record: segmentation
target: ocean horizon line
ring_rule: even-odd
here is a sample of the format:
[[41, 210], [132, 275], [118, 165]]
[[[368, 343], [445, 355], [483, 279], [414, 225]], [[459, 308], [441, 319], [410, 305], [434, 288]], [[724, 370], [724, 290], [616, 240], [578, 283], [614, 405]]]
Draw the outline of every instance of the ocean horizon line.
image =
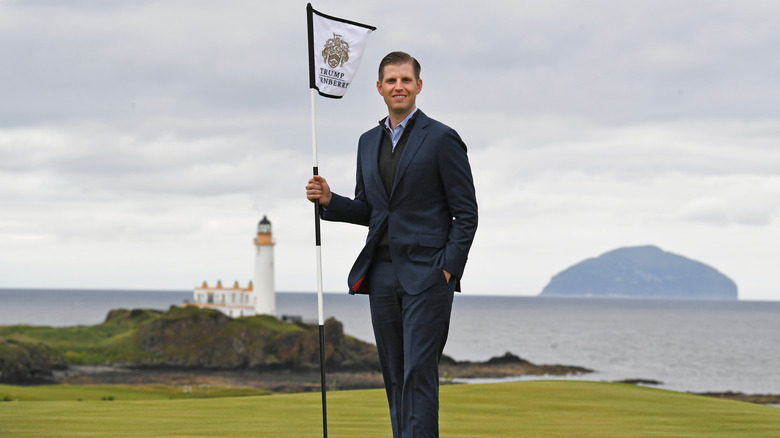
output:
[[[776, 300], [766, 299], [748, 299], [738, 297], [734, 300], [683, 297], [679, 298], [659, 297], [603, 296], [550, 296], [517, 294], [485, 293], [466, 292], [457, 294], [456, 296], [468, 297], [501, 298], [531, 298], [557, 300], [631, 300], [648, 301], [713, 302], [743, 302], [758, 303], [762, 302], [773, 303], [780, 302], [780, 298]], [[0, 292], [20, 292], [29, 291], [52, 292], [86, 292], [153, 293], [192, 293], [193, 289], [121, 288], [79, 287], [24, 287], [4, 286], [0, 288]], [[317, 294], [317, 291], [282, 290], [275, 293], [288, 294]], [[347, 291], [323, 291], [323, 295], [348, 295]]]

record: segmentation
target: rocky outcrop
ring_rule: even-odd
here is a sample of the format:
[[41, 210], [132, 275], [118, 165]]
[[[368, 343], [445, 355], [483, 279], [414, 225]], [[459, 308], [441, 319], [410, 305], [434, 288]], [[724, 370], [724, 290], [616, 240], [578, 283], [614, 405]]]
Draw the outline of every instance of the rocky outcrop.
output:
[[[118, 309], [110, 311], [103, 323], [92, 326], [66, 327], [39, 327], [15, 326], [0, 337], [0, 382], [21, 384], [52, 381], [56, 370], [65, 370], [71, 365], [125, 369], [164, 370], [272, 371], [289, 372], [320, 370], [319, 327], [313, 324], [283, 321], [271, 316], [231, 318], [215, 310], [173, 306], [166, 312], [144, 309]], [[330, 318], [324, 326], [327, 371], [379, 371], [379, 365], [375, 346], [345, 335], [340, 321]]]
[[[234, 319], [214, 310], [172, 307], [167, 313], [151, 319], [145, 313], [138, 316], [146, 319], [133, 334], [134, 352], [128, 355], [124, 364], [135, 367], [171, 368], [289, 370], [298, 371], [319, 368], [319, 331], [316, 325], [294, 322], [285, 322], [271, 316], [258, 316]], [[324, 327], [327, 368], [335, 370], [370, 370], [379, 369], [375, 346], [344, 335], [342, 323], [332, 318], [326, 321]], [[117, 313], [113, 318], [124, 318], [128, 315]]]
[[737, 300], [737, 286], [731, 279], [710, 266], [660, 249], [654, 246], [641, 246], [616, 249], [598, 257], [585, 260], [555, 275], [542, 291], [541, 296], [614, 297]]
[[492, 357], [485, 362], [457, 361], [447, 356], [443, 356], [440, 365], [440, 371], [449, 377], [454, 378], [495, 378], [528, 375], [552, 375], [556, 376], [573, 375], [583, 375], [594, 371], [584, 367], [554, 364], [550, 365], [537, 365], [510, 352], [506, 352], [503, 356]]
[[5, 339], [0, 339], [0, 382], [22, 384], [43, 383], [51, 381], [55, 370], [65, 369], [67, 366], [62, 355], [44, 344], [31, 344]]

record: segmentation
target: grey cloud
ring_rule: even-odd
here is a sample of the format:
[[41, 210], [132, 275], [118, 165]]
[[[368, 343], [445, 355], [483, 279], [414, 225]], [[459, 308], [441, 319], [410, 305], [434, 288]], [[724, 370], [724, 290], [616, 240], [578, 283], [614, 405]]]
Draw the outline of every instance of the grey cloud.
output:
[[[456, 128], [469, 146], [485, 226], [471, 259], [489, 272], [470, 271], [471, 281], [507, 294], [513, 288], [537, 291], [546, 279], [533, 278], [536, 273], [554, 274], [553, 261], [608, 249], [633, 238], [646, 244], [654, 236], [696, 248], [718, 241], [724, 246], [773, 239], [762, 234], [777, 222], [778, 114], [780, 63], [773, 54], [780, 41], [775, 21], [780, 6], [763, 1], [519, 2], [421, 3], [326, 2], [316, 7], [327, 13], [376, 25], [358, 76], [344, 100], [316, 99], [320, 170], [341, 194], [352, 194], [356, 140], [387, 111], [374, 87], [378, 62], [387, 51], [407, 50], [422, 61], [424, 89], [418, 100], [421, 109]], [[300, 289], [300, 253], [310, 254], [309, 230], [299, 230], [312, 216], [302, 191], [312, 165], [304, 6], [252, 1], [81, 1], [12, 1], [0, 3], [0, 197], [5, 211], [0, 218], [0, 247], [14, 249], [0, 255], [19, 268], [2, 276], [23, 281], [17, 271], [36, 273], [36, 255], [49, 246], [52, 254], [70, 254], [81, 241], [90, 243], [78, 253], [87, 258], [121, 245], [130, 255], [117, 254], [116, 273], [124, 278], [146, 273], [163, 280], [144, 258], [151, 247], [158, 258], [183, 268], [165, 282], [185, 288], [201, 279], [199, 270], [234, 269], [223, 262], [233, 248], [243, 249], [243, 222], [250, 230], [260, 214], [269, 213], [285, 243], [278, 260], [280, 289]], [[329, 237], [339, 242], [335, 263], [350, 265], [352, 249], [364, 239], [363, 230], [328, 224]], [[526, 286], [503, 281], [504, 265], [487, 266], [479, 260], [498, 260], [527, 269]], [[185, 257], [213, 249], [229, 245], [214, 262]], [[327, 274], [341, 291], [344, 273], [338, 270]], [[68, 266], [73, 283], [91, 275]], [[740, 260], [727, 261], [745, 273]]]

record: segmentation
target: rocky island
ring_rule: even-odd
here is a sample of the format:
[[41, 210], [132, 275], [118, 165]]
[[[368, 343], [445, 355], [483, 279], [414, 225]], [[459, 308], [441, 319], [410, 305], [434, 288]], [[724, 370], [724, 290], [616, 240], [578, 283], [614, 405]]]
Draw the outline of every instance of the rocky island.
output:
[[664, 251], [655, 246], [622, 247], [593, 258], [589, 258], [572, 266], [553, 276], [550, 282], [543, 289], [540, 296], [589, 297], [620, 297], [645, 298], [737, 300], [737, 285], [728, 277], [706, 264]]

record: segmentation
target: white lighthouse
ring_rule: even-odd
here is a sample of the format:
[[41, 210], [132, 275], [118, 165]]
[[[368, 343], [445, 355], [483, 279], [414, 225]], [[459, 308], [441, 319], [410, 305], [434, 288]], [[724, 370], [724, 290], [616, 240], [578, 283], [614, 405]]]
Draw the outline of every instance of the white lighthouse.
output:
[[275, 315], [276, 311], [274, 281], [274, 258], [273, 253], [274, 247], [274, 243], [272, 239], [272, 228], [270, 222], [265, 215], [257, 227], [257, 235], [254, 242], [256, 250], [254, 269], [253, 285], [255, 302], [254, 305], [256, 314], [264, 314]]
[[200, 287], [194, 288], [192, 300], [185, 301], [182, 305], [216, 309], [231, 317], [239, 317], [265, 314], [275, 316], [276, 312], [274, 280], [274, 264], [272, 230], [270, 222], [265, 215], [257, 227], [257, 234], [254, 240], [256, 249], [253, 280], [243, 289], [236, 281], [232, 287], [225, 287], [219, 280], [213, 287], [204, 281]]

